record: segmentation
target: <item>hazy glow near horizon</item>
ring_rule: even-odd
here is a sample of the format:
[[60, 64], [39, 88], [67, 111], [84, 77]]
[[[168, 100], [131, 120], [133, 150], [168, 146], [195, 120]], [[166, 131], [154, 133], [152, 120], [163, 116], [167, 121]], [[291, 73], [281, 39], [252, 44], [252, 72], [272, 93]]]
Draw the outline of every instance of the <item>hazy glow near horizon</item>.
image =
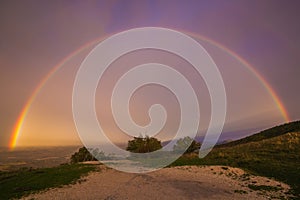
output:
[[[70, 72], [74, 73], [81, 62], [77, 62], [75, 66], [68, 63], [74, 60], [84, 58], [83, 52], [91, 47], [103, 39], [101, 38], [84, 45], [69, 55], [53, 68], [44, 79], [40, 82], [23, 108], [16, 123], [10, 140], [9, 147], [12, 149], [18, 145], [22, 146], [31, 145], [59, 145], [66, 144], [69, 137], [70, 144], [75, 143], [79, 141], [71, 122], [70, 115], [62, 116], [68, 119], [65, 127], [55, 127], [58, 125], [63, 126], [65, 125], [56, 122], [55, 124], [50, 122], [55, 122], [55, 114], [48, 119], [47, 113], [50, 110], [45, 110], [44, 115], [39, 109], [35, 110], [34, 107], [41, 109], [41, 103], [47, 105], [48, 101], [54, 101], [44, 97], [48, 92], [54, 96], [64, 95], [63, 99], [65, 100], [71, 92], [62, 90], [58, 95], [55, 93], [58, 88], [53, 86], [55, 76], [57, 76], [57, 82], [63, 82], [62, 79]], [[228, 58], [228, 55], [235, 60], [235, 65], [237, 65], [248, 70], [248, 75], [242, 68], [239, 74], [243, 74], [248, 77], [242, 77], [250, 81], [244, 85], [249, 85], [253, 84], [259, 86], [260, 84], [260, 88], [256, 88], [257, 96], [261, 96], [265, 97], [265, 104], [260, 106], [255, 104], [256, 108], [247, 108], [253, 112], [253, 109], [264, 112], [270, 110], [275, 115], [270, 117], [283, 122], [289, 121], [288, 114], [283, 104], [280, 100], [275, 91], [271, 86], [249, 63], [232, 51], [222, 45], [200, 35], [192, 33], [187, 33], [190, 35], [207, 44], [219, 49], [218, 53], [223, 52]], [[73, 77], [67, 77], [68, 85], [65, 89], [71, 90]], [[229, 125], [233, 120], [238, 120], [237, 113], [235, 113], [227, 122]], [[37, 122], [37, 119], [44, 117], [48, 120], [45, 122]], [[70, 133], [63, 133], [66, 135], [62, 137], [62, 130], [66, 131], [71, 130]], [[253, 98], [254, 92], [249, 91], [249, 97]], [[27, 127], [23, 126], [27, 121], [31, 122]], [[226, 69], [222, 68], [219, 71], [226, 73]], [[226, 82], [224, 84], [230, 87], [230, 83]], [[52, 84], [51, 88], [47, 88], [48, 84]], [[231, 74], [231, 78], [234, 79], [234, 74]], [[268, 103], [269, 108], [264, 108], [267, 104]], [[30, 142], [29, 138], [36, 140]], [[117, 131], [113, 127], [111, 131]], [[168, 139], [167, 135], [162, 139]], [[39, 113], [38, 117], [34, 112]], [[230, 66], [226, 66], [230, 71]], [[68, 113], [71, 108], [67, 108]], [[119, 141], [115, 138], [117, 143], [122, 141]], [[248, 109], [244, 108], [242, 112]], [[58, 114], [63, 111], [57, 111]], [[44, 128], [41, 124], [45, 124]], [[235, 93], [236, 97], [239, 95]], [[65, 71], [62, 70], [66, 67]], [[241, 115], [246, 113], [240, 113]], [[123, 139], [125, 137], [119, 137]], [[40, 123], [40, 125], [35, 124]], [[56, 137], [60, 140], [54, 138]]]

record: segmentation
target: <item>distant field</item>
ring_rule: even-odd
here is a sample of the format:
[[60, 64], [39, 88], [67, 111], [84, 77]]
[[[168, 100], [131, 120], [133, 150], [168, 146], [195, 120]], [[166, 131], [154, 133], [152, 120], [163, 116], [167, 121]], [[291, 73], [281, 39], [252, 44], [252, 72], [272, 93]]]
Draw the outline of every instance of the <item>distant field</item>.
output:
[[83, 176], [89, 172], [95, 170], [95, 165], [87, 165], [77, 164], [69, 165], [71, 155], [76, 152], [79, 148], [78, 146], [69, 146], [65, 147], [40, 147], [18, 148], [13, 151], [9, 151], [5, 149], [1, 149], [0, 158], [0, 199], [7, 199], [18, 198], [31, 193], [54, 187], [58, 187], [76, 182]]
[[69, 163], [71, 155], [79, 149], [79, 146], [67, 146], [65, 147], [39, 147], [17, 148], [12, 151], [5, 149], [1, 149], [0, 156], [0, 171], [5, 171], [16, 170], [24, 167], [41, 168], [50, 167], [54, 167], [64, 163]]

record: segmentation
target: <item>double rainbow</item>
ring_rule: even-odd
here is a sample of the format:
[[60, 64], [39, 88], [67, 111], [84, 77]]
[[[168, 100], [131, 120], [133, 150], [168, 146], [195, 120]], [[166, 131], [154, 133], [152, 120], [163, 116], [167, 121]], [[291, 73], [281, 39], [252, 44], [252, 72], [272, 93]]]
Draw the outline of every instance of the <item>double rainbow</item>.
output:
[[[59, 63], [55, 66], [53, 68], [42, 80], [35, 89], [30, 97], [27, 101], [22, 110], [16, 122], [13, 130], [11, 134], [11, 138], [9, 143], [9, 147], [12, 151], [16, 147], [18, 139], [20, 136], [22, 128], [28, 112], [34, 100], [48, 80], [67, 62], [83, 51], [94, 46], [106, 38], [107, 37], [101, 37], [87, 43], [82, 46], [70, 54], [66, 57]], [[246, 67], [262, 84], [268, 92], [276, 105], [282, 116], [286, 122], [290, 121], [288, 113], [283, 104], [274, 90], [271, 86], [259, 72], [245, 60], [238, 55], [234, 52], [226, 47], [212, 40], [201, 35], [185, 31], [180, 31], [195, 38], [202, 40], [211, 44], [223, 50], [232, 56], [238, 61]]]

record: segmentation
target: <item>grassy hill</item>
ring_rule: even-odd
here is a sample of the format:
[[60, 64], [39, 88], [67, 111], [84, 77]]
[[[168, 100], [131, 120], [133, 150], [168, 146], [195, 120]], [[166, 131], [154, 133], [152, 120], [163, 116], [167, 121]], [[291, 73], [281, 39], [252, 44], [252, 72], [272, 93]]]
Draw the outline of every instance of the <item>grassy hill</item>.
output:
[[297, 121], [272, 128], [253, 135], [246, 138], [215, 147], [204, 159], [199, 159], [197, 155], [191, 156], [183, 156], [173, 163], [172, 166], [183, 165], [225, 165], [242, 168], [252, 172], [253, 173], [264, 176], [271, 177], [284, 182], [292, 186], [294, 194], [300, 198], [300, 122]]
[[218, 146], [220, 146], [225, 147], [234, 146], [251, 142], [261, 141], [265, 139], [269, 139], [278, 136], [283, 135], [290, 132], [300, 132], [300, 121], [294, 121], [296, 122], [292, 122], [277, 126], [274, 127], [260, 132], [244, 138], [239, 140], [234, 141], [224, 144]]

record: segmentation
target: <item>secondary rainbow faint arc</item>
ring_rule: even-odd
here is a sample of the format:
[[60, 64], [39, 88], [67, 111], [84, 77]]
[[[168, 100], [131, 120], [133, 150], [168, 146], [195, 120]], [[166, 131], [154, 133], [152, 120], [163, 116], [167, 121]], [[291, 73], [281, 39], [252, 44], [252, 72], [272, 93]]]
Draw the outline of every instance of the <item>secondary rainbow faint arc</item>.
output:
[[[55, 74], [65, 63], [77, 55], [81, 52], [95, 45], [109, 36], [98, 38], [87, 43], [82, 46], [70, 54], [66, 57], [53, 68], [42, 80], [35, 89], [23, 108], [15, 124], [11, 137], [9, 144], [9, 148], [12, 150], [16, 147], [18, 139], [20, 135], [24, 121], [32, 103], [42, 88], [51, 76]], [[239, 56], [234, 52], [226, 47], [208, 38], [198, 34], [186, 31], [180, 31], [190, 36], [207, 42], [223, 50], [230, 55], [243, 64], [250, 72], [254, 74], [257, 78], [263, 85], [269, 93], [274, 101], [283, 117], [286, 122], [290, 121], [287, 111], [276, 93], [269, 83], [260, 75], [258, 71], [245, 60]]]

